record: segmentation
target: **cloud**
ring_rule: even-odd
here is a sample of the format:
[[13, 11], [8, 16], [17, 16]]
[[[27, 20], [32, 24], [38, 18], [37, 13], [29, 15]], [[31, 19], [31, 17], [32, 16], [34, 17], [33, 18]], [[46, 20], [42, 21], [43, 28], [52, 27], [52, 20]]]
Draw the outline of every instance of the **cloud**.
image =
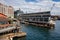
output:
[[[1, 0], [0, 2], [7, 4], [7, 5], [10, 5], [14, 7], [16, 11], [18, 9], [20, 8], [21, 10], [23, 10], [24, 12], [28, 12], [29, 13], [29, 12], [51, 11], [51, 14], [57, 14], [58, 15], [60, 11], [59, 10], [60, 10], [60, 2], [55, 2], [51, 0], [35, 0], [33, 3], [32, 1], [28, 2], [26, 0]], [[55, 3], [55, 6], [53, 7], [53, 4]], [[51, 8], [53, 9], [51, 10]], [[36, 2], [35, 1], [36, 1]], [[53, 7], [53, 8], [52, 7]]]
[[53, 1], [51, 0], [35, 0], [39, 2], [44, 1]]
[[0, 3], [5, 4], [7, 3], [3, 0], [0, 0]]

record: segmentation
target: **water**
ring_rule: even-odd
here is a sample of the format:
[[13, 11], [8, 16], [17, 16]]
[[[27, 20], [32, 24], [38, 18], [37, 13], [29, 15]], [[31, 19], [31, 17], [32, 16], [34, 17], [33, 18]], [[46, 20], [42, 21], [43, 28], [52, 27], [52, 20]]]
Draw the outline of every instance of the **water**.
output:
[[21, 23], [22, 29], [21, 28], [22, 31], [27, 33], [27, 36], [26, 37], [18, 38], [14, 38], [14, 40], [60, 40], [60, 21], [56, 21], [56, 24], [54, 29], [50, 29], [38, 27], [30, 25], [26, 25], [22, 24]]

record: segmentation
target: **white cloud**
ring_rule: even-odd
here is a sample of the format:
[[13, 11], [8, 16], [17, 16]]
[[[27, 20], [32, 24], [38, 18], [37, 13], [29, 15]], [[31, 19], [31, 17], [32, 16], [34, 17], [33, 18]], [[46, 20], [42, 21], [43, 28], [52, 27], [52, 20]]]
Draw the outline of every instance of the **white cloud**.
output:
[[0, 0], [0, 3], [5, 4], [7, 3], [3, 0]]
[[28, 12], [35, 12], [46, 11], [50, 11], [52, 6], [53, 6], [54, 2], [55, 4], [55, 5], [52, 10], [51, 13], [54, 14], [54, 13], [58, 15], [58, 14], [60, 11], [60, 2], [55, 2], [51, 0], [35, 0], [38, 2], [27, 2], [24, 0], [1, 0], [0, 2], [5, 3], [9, 5], [12, 5], [15, 9], [15, 10], [19, 8], [25, 12], [27, 11]]
[[39, 2], [44, 1], [53, 1], [51, 0], [35, 0]]

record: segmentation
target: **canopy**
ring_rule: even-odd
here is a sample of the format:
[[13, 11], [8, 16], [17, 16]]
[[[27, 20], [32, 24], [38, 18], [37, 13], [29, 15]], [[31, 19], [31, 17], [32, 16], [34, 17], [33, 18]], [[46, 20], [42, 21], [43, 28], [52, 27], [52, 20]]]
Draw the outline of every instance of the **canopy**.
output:
[[1, 13], [0, 14], [0, 21], [7, 20], [7, 16], [5, 14]]
[[[7, 22], [8, 18], [7, 20], [7, 16], [1, 13], [0, 14], [0, 23], [3, 22], [1, 21], [5, 22], [3, 21]], [[8, 25], [6, 24], [2, 25], [0, 24], [0, 27], [0, 28]]]
[[7, 16], [5, 14], [1, 13], [0, 14], [0, 18], [7, 18]]

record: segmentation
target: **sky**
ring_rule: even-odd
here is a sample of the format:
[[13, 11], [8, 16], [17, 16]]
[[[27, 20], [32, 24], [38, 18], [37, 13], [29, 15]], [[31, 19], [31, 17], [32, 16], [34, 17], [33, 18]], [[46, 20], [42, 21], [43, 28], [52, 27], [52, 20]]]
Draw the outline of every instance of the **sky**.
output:
[[24, 10], [24, 13], [28, 12], [26, 13], [38, 12], [47, 11], [51, 11], [51, 14], [54, 15], [60, 15], [60, 0], [0, 0], [0, 3], [7, 5], [10, 5], [14, 7], [14, 10], [16, 10], [20, 8], [23, 12]]
[[60, 1], [60, 0], [52, 0], [58, 2]]

